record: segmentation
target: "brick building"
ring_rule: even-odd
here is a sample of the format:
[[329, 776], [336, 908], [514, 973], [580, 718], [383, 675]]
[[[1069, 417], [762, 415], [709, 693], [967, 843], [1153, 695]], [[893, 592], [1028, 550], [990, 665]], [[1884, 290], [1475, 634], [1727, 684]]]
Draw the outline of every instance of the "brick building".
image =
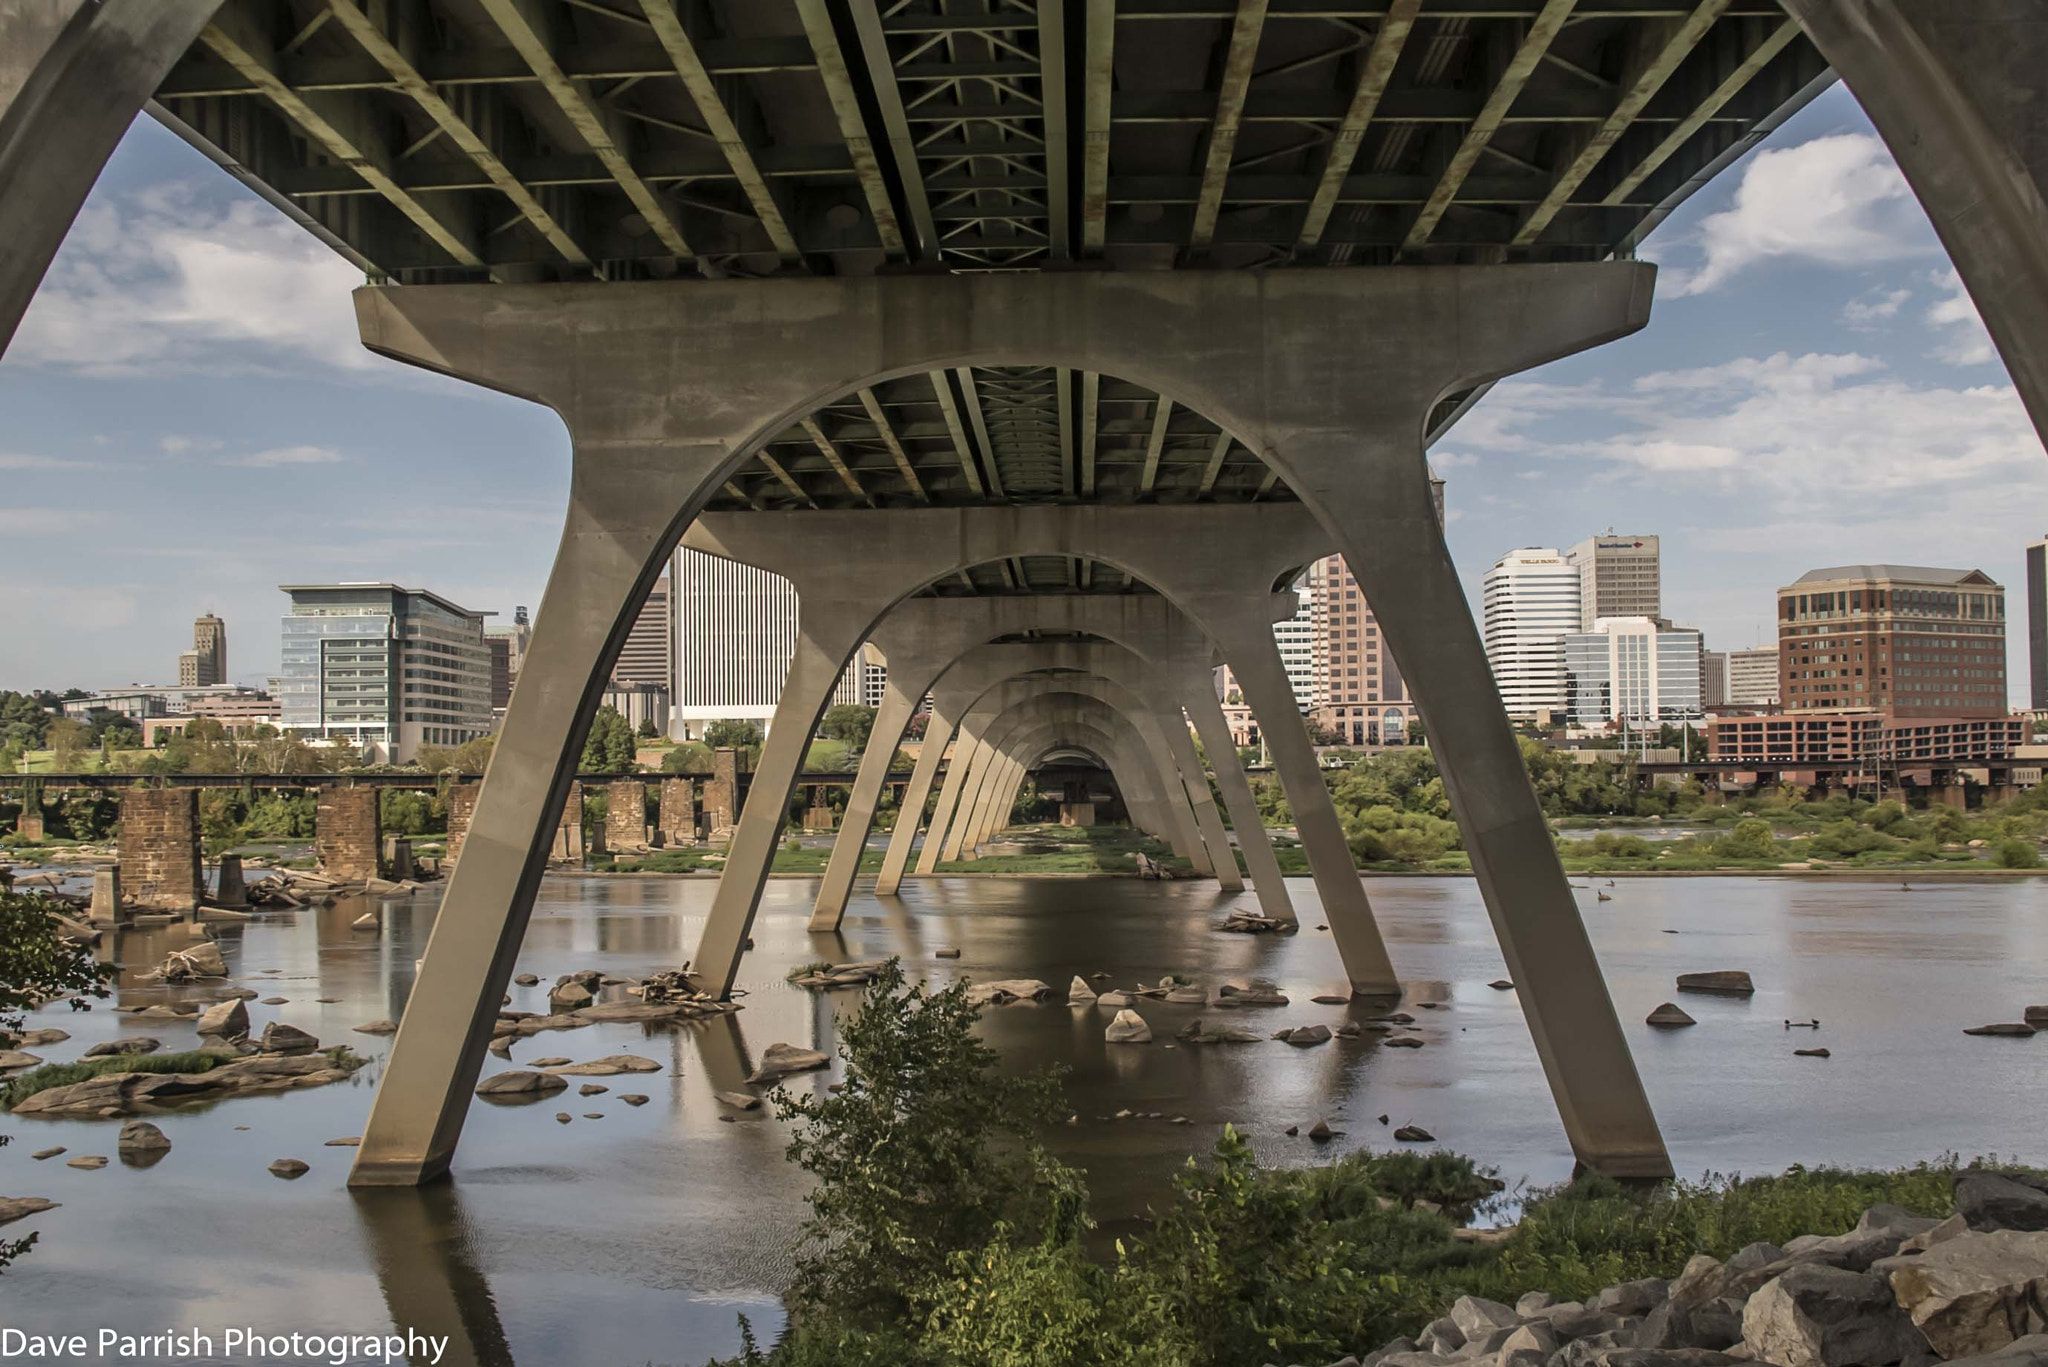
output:
[[1778, 591], [1780, 696], [1785, 712], [1872, 711], [1897, 719], [2003, 717], [2007, 710], [2004, 589], [1981, 571], [1877, 564], [1818, 568]]

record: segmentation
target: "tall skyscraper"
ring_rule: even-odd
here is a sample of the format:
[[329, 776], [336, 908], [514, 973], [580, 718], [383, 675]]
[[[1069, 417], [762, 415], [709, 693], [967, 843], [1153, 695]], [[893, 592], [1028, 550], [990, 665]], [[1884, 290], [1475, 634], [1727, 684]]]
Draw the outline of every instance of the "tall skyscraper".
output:
[[2007, 712], [2004, 588], [1980, 571], [1868, 563], [1817, 569], [1778, 591], [1780, 690], [1786, 712], [1871, 709], [1898, 718], [1996, 717]]
[[[1312, 592], [1314, 719], [1321, 730], [1339, 735], [1349, 745], [1401, 743], [1417, 710], [1391, 653], [1387, 650], [1370, 604], [1341, 556], [1331, 555], [1313, 564], [1307, 580]], [[1434, 509], [1440, 524], [1444, 517], [1445, 481], [1431, 476]]]
[[227, 680], [227, 650], [225, 626], [223, 620], [209, 613], [194, 620], [193, 650], [181, 653], [179, 660], [179, 686], [184, 687], [207, 687], [225, 684]]
[[856, 705], [879, 708], [887, 681], [887, 664], [873, 643], [862, 643], [836, 683], [831, 705]]
[[620, 686], [653, 685], [669, 687], [675, 667], [676, 615], [671, 591], [673, 576], [665, 573], [652, 588], [623, 646], [612, 673], [613, 682]]
[[1294, 615], [1273, 623], [1273, 635], [1298, 709], [1307, 714], [1316, 704], [1315, 652], [1316, 634], [1315, 594], [1305, 580], [1295, 585], [1296, 609]]
[[2030, 707], [2037, 711], [2048, 709], [2048, 539], [2027, 546], [2025, 571], [2027, 593], [2030, 679]]
[[768, 722], [773, 716], [794, 653], [798, 631], [798, 600], [791, 581], [757, 568], [685, 548], [677, 552], [672, 568], [677, 637], [690, 647], [675, 654], [671, 726], [676, 739], [699, 739], [708, 723], [728, 719]]
[[1731, 651], [1728, 655], [1728, 688], [1726, 700], [1727, 705], [1741, 707], [1761, 707], [1775, 704], [1780, 700], [1778, 647], [1772, 646]]
[[1729, 674], [1729, 658], [1726, 652], [1705, 651], [1702, 655], [1701, 688], [1702, 706], [1709, 710], [1725, 705], [1728, 700]]
[[1618, 721], [1638, 728], [1697, 721], [1701, 716], [1702, 635], [1696, 630], [1664, 628], [1651, 617], [1599, 618], [1592, 632], [1574, 632], [1563, 638], [1569, 723], [1577, 727], [1599, 727]]
[[1637, 616], [1657, 618], [1661, 615], [1660, 544], [1657, 535], [1618, 534], [1611, 531], [1582, 540], [1567, 551], [1565, 557], [1580, 573], [1580, 631], [1593, 631], [1599, 618]]
[[1553, 548], [1521, 548], [1506, 554], [1487, 571], [1483, 583], [1484, 639], [1487, 656], [1509, 717], [1532, 720], [1546, 713], [1562, 713], [1567, 701], [1563, 637], [1579, 630], [1582, 571]]
[[408, 763], [423, 746], [455, 746], [490, 733], [493, 723], [489, 653], [484, 642], [483, 617], [430, 592], [382, 582], [281, 586], [292, 600], [283, 622], [282, 669], [276, 687], [282, 726], [310, 738], [347, 742], [387, 762]]

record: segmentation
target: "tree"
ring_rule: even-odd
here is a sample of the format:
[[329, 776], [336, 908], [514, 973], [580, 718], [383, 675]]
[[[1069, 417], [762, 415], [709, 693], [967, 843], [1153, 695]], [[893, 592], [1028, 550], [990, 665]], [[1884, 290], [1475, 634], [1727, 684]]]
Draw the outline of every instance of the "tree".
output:
[[52, 714], [33, 696], [12, 691], [0, 691], [0, 742], [18, 751], [41, 748]]
[[710, 723], [705, 732], [705, 744], [714, 750], [727, 748], [742, 749], [760, 746], [763, 742], [763, 732], [757, 723], [746, 720], [726, 719]]
[[651, 716], [642, 719], [636, 731], [637, 737], [643, 739], [660, 739], [660, 732]]
[[48, 724], [45, 734], [45, 746], [53, 751], [53, 765], [60, 772], [76, 771], [82, 750], [90, 743], [90, 729], [71, 717], [57, 717]]
[[594, 718], [581, 756], [580, 767], [582, 771], [615, 774], [630, 772], [635, 764], [635, 745], [631, 730], [622, 715], [614, 708], [607, 705], [600, 708]]
[[662, 772], [680, 775], [707, 775], [713, 773], [713, 758], [707, 746], [698, 742], [686, 742], [671, 748], [661, 761]]
[[819, 734], [827, 738], [843, 742], [852, 754], [864, 752], [875, 723], [876, 709], [856, 704], [840, 704], [826, 710], [819, 727]]
[[[89, 949], [66, 939], [61, 916], [63, 904], [47, 896], [12, 893], [0, 885], [0, 1033], [10, 1044], [25, 1025], [27, 1011], [67, 996], [74, 1011], [88, 1008], [87, 998], [104, 998], [110, 995], [107, 983], [119, 972], [115, 965], [95, 963]], [[0, 1272], [35, 1243], [36, 1235], [24, 1240], [0, 1243]], [[8, 1136], [0, 1136], [0, 1145], [9, 1142]]]

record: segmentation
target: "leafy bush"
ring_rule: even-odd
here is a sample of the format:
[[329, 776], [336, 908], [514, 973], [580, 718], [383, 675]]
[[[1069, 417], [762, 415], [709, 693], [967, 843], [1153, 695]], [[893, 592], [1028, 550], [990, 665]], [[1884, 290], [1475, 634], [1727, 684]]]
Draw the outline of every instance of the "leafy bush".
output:
[[2018, 839], [2007, 839], [1998, 843], [1995, 850], [1995, 858], [1999, 867], [2010, 869], [2033, 869], [2042, 866], [2037, 847], [2030, 842]]

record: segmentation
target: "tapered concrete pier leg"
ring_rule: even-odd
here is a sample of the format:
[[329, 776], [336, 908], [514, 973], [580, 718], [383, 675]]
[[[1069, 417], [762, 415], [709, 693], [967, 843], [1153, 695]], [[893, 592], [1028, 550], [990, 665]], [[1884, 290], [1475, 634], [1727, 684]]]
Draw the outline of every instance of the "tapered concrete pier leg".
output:
[[2048, 441], [2048, 101], [2042, 98], [2042, 72], [2048, 69], [2048, 8], [2033, 0], [1786, 0], [1786, 6], [1861, 102], [1926, 211], [1990, 333], [2039, 433]]
[[1175, 711], [1161, 719], [1161, 728], [1174, 754], [1187, 797], [1192, 805], [1213, 873], [1223, 891], [1238, 892], [1245, 888], [1231, 845], [1210, 791], [1208, 777], [1201, 767], [1185, 724], [1179, 712]]
[[10, 0], [0, 6], [0, 243], [0, 354], [4, 354], [55, 254], [110, 155], [158, 85], [207, 24], [221, 0]]
[[875, 889], [877, 896], [893, 895], [897, 893], [923, 818], [923, 812], [944, 751], [953, 734], [954, 724], [936, 705], [927, 722], [920, 754], [909, 785], [903, 797]]
[[882, 705], [878, 710], [818, 894], [808, 928], [813, 932], [837, 930], [857, 874], [883, 784], [904, 730], [924, 692], [927, 682], [920, 674], [913, 691], [899, 668], [892, 667]]
[[970, 721], [961, 726], [927, 833], [920, 851], [916, 872], [920, 875], [930, 875], [945, 855], [945, 847], [960, 819], [963, 795], [983, 745], [975, 725]]
[[1292, 922], [1297, 918], [1278, 866], [1276, 854], [1228, 729], [1228, 724], [1212, 691], [1199, 687], [1185, 695], [1189, 712], [1213, 767], [1262, 912], [1270, 918]]
[[1302, 844], [1307, 853], [1326, 916], [1354, 991], [1363, 994], [1398, 994], [1400, 986], [1298, 709], [1269, 626], [1241, 616], [1217, 628], [1230, 634], [1220, 643], [1261, 725], [1288, 799]]
[[567, 520], [524, 667], [464, 838], [463, 856], [444, 896], [351, 1172], [351, 1185], [415, 1185], [444, 1173], [462, 1129], [502, 995], [506, 989], [596, 702], [641, 603], [666, 563], [680, 511], [692, 496], [686, 462], [673, 447], [613, 451], [604, 475], [577, 474]]
[[787, 814], [787, 807], [816, 726], [860, 637], [857, 633], [847, 640], [843, 630], [830, 636], [803, 628], [736, 831], [728, 848], [724, 868], [691, 965], [700, 987], [718, 998], [728, 994], [733, 984]]
[[[942, 847], [933, 862], [952, 862], [961, 858], [962, 850], [977, 827], [982, 808], [982, 791], [990, 782], [999, 757], [989, 741], [984, 739], [975, 749]], [[921, 860], [920, 872], [926, 871]]]

